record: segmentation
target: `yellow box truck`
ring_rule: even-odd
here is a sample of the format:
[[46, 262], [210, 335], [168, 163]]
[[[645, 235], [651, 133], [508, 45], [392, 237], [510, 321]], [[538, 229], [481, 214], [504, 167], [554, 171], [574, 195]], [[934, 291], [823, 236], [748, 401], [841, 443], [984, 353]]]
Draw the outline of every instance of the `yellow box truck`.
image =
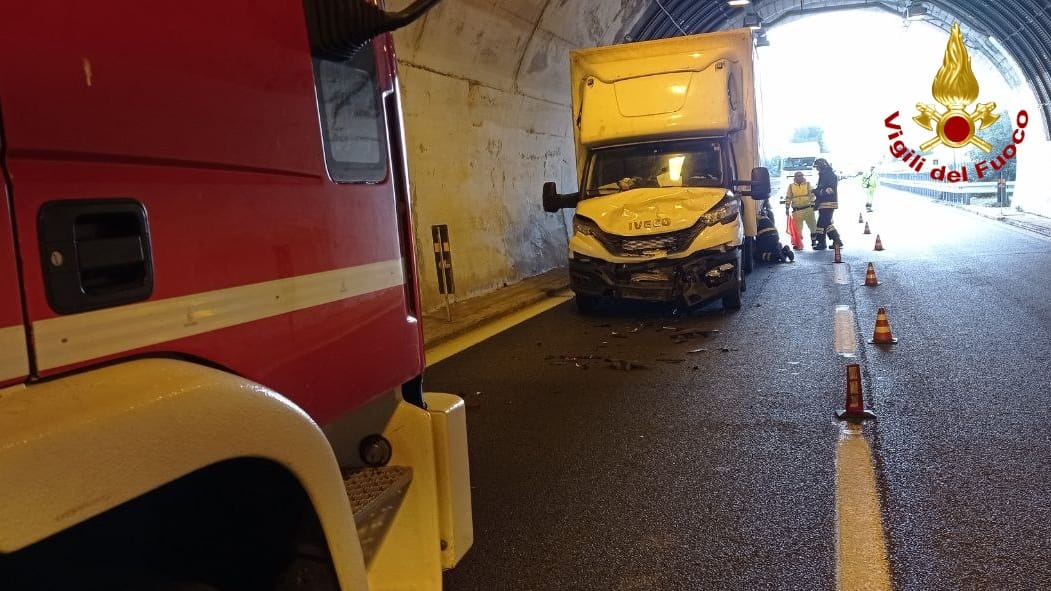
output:
[[770, 176], [760, 165], [752, 34], [749, 28], [720, 32], [578, 50], [571, 53], [572, 113], [580, 191], [561, 195], [552, 181], [544, 184], [542, 198], [546, 212], [576, 207], [569, 245], [569, 271], [579, 310], [591, 312], [605, 298], [698, 304], [721, 298], [725, 309], [740, 309], [745, 273], [751, 270], [751, 246], [755, 236], [758, 204], [770, 194]]

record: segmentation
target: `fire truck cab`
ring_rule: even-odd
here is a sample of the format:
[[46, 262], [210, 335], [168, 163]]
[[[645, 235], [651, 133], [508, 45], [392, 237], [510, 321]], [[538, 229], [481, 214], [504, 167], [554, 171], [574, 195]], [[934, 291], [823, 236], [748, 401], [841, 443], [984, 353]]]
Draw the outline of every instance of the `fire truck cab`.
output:
[[423, 351], [399, 93], [391, 30], [419, 16], [437, 0], [417, 0], [401, 12], [387, 14], [366, 0], [240, 1], [164, 5], [120, 0], [100, 2], [44, 1], [10, 4], [0, 22], [0, 422], [0, 586], [8, 589], [441, 589], [441, 569], [453, 567], [472, 543], [464, 404], [454, 395], [422, 392]]

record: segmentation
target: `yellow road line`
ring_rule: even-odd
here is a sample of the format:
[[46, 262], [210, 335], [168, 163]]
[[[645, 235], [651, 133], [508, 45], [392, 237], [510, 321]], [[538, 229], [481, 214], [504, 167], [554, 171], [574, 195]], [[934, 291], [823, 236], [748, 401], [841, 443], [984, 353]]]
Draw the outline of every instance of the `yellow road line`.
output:
[[551, 297], [484, 324], [469, 332], [432, 347], [426, 351], [426, 364], [429, 366], [437, 363], [539, 314], [572, 299], [572, 295]]
[[841, 591], [879, 591], [891, 589], [889, 563], [881, 520], [881, 513], [870, 447], [861, 430], [861, 426], [846, 422], [841, 425], [837, 447], [836, 513], [837, 517], [837, 589]]

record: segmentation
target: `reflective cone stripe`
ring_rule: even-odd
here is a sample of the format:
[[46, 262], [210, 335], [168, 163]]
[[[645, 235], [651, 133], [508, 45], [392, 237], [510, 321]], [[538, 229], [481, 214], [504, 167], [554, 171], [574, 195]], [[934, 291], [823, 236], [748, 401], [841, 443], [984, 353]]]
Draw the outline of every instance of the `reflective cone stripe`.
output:
[[873, 263], [869, 262], [867, 267], [865, 281], [863, 286], [878, 286], [879, 284], [875, 272]]
[[876, 251], [880, 251], [884, 250], [881, 240], [879, 235], [877, 233], [876, 237], [874, 249]]
[[864, 411], [864, 402], [862, 394], [862, 387], [860, 375], [860, 366], [857, 364], [850, 364], [847, 368], [847, 385], [845, 409], [849, 413], [859, 413]]
[[875, 414], [865, 408], [862, 390], [861, 375], [860, 365], [856, 364], [849, 364], [847, 367], [847, 385], [845, 409], [840, 410], [835, 413], [838, 419], [843, 420], [855, 420], [873, 419], [877, 418]]
[[871, 232], [869, 226], [869, 225], [866, 221], [865, 224], [863, 234], [867, 235], [872, 233]]
[[869, 343], [872, 344], [892, 344], [897, 342], [897, 339], [893, 337], [885, 309], [881, 306], [878, 310], [873, 336]]

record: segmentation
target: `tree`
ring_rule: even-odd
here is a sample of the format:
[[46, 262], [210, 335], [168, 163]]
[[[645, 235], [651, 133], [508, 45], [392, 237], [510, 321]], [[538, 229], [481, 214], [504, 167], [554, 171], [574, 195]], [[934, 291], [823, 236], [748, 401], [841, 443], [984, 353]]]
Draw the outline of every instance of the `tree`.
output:
[[823, 129], [819, 126], [805, 126], [796, 128], [793, 132], [791, 142], [794, 143], [817, 142], [822, 153], [824, 153], [828, 151], [823, 138], [824, 134]]

